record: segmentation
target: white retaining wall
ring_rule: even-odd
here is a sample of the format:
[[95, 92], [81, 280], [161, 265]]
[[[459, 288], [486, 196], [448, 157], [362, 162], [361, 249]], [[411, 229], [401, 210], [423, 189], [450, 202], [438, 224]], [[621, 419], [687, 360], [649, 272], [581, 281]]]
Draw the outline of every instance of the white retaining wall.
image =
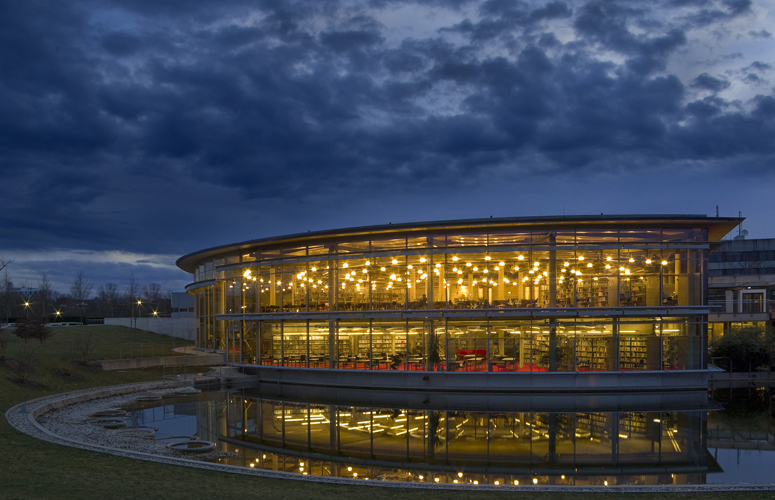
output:
[[105, 318], [105, 325], [110, 325], [123, 326], [171, 336], [187, 340], [194, 341], [196, 337], [196, 333], [197, 317], [191, 317], [159, 318], [147, 317], [139, 318]]

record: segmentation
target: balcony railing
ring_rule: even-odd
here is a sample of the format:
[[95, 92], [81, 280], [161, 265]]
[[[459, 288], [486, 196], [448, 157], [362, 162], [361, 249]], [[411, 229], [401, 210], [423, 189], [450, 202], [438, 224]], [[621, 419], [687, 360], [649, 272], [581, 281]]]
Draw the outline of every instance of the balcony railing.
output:
[[735, 301], [729, 304], [726, 300], [711, 300], [708, 305], [712, 313], [733, 313], [748, 314], [773, 313], [775, 310], [775, 301], [769, 300], [756, 299], [752, 300]]

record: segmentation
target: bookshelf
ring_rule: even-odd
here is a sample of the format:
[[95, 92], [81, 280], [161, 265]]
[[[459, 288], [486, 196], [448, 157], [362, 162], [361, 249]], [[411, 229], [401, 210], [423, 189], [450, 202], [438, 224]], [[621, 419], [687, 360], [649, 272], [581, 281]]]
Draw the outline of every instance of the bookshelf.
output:
[[578, 371], [599, 371], [608, 369], [608, 362], [610, 337], [594, 336], [579, 336], [577, 340], [576, 352], [577, 366]]
[[[388, 334], [372, 333], [372, 345], [374, 356], [376, 357], [384, 353], [391, 355], [397, 352], [403, 353], [406, 348], [406, 336], [402, 334]], [[358, 341], [358, 350], [362, 353], [368, 353], [369, 349], [369, 335], [363, 335]]]
[[624, 434], [629, 437], [640, 436], [644, 436], [646, 433], [646, 415], [643, 413], [623, 413], [620, 419], [619, 428], [620, 434]]
[[576, 423], [576, 437], [586, 438], [591, 437], [591, 438], [604, 439], [608, 437], [608, 420], [605, 413], [582, 413], [577, 414]]
[[620, 336], [620, 361], [621, 369], [630, 370], [646, 369], [647, 357], [647, 344], [645, 336]]

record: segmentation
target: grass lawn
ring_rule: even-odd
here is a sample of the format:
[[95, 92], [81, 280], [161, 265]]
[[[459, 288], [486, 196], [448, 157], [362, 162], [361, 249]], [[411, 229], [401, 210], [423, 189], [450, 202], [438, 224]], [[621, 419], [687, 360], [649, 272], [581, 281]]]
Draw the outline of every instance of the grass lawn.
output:
[[[0, 499], [145, 499], [252, 498], [289, 500], [330, 498], [375, 500], [393, 498], [405, 500], [489, 498], [571, 499], [588, 498], [593, 494], [420, 491], [360, 486], [342, 486], [249, 477], [146, 462], [65, 447], [33, 439], [16, 431], [3, 418], [0, 424]], [[121, 372], [104, 372], [97, 368], [62, 359], [89, 334], [91, 338], [92, 358], [114, 357], [117, 344], [132, 342], [170, 342], [170, 337], [110, 326], [56, 328], [54, 335], [43, 344], [32, 340], [25, 346], [23, 341], [8, 333], [7, 359], [0, 364], [0, 410], [4, 414], [12, 405], [46, 395], [93, 387], [161, 379], [161, 369], [149, 369]], [[669, 495], [675, 499], [775, 499], [775, 492], [753, 492], [749, 493], [677, 493]], [[26, 384], [19, 383], [13, 369], [15, 356], [22, 357], [25, 349], [33, 349], [38, 358], [35, 370]], [[658, 499], [664, 494], [612, 494], [605, 495], [612, 498]]]

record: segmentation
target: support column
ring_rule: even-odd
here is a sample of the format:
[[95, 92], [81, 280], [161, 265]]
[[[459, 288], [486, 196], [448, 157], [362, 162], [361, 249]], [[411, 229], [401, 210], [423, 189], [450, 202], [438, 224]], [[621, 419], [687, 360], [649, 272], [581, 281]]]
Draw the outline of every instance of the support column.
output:
[[557, 319], [551, 319], [549, 327], [549, 372], [557, 372]]
[[548, 274], [549, 282], [549, 302], [548, 307], [552, 308], [556, 308], [557, 285], [556, 266], [556, 250], [554, 246], [556, 243], [556, 233], [551, 233], [549, 237], [550, 248], [549, 253], [549, 276]]
[[496, 300], [505, 300], [506, 296], [506, 285], [504, 280], [505, 276], [505, 265], [503, 266], [499, 266], [498, 274], [497, 278], [496, 295]]
[[620, 371], [620, 348], [619, 325], [619, 319], [613, 317], [611, 345], [609, 346], [608, 359], [608, 371]]
[[276, 269], [273, 267], [269, 269], [269, 304], [273, 306], [277, 306], [276, 282], [277, 282], [276, 273]]
[[338, 367], [338, 353], [337, 330], [337, 320], [332, 320], [328, 322], [329, 326], [328, 330], [329, 358], [329, 368], [333, 369]]
[[429, 309], [433, 307], [432, 305], [434, 300], [434, 288], [436, 280], [433, 264], [433, 255], [430, 255], [426, 266], [427, 279], [426, 280], [425, 292], [427, 300], [426, 309]]

